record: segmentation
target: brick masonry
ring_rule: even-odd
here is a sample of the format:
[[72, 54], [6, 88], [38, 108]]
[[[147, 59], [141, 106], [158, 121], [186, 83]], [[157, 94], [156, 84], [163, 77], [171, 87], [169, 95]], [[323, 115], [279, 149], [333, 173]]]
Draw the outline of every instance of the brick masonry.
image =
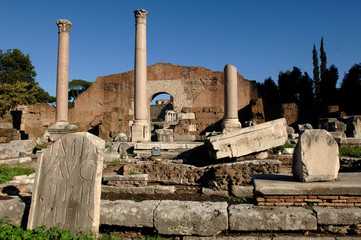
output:
[[309, 206], [332, 207], [339, 208], [356, 207], [361, 207], [361, 196], [349, 196], [315, 195], [296, 195], [292, 196], [282, 195], [268, 195], [266, 196], [256, 196], [257, 205], [262, 206]]

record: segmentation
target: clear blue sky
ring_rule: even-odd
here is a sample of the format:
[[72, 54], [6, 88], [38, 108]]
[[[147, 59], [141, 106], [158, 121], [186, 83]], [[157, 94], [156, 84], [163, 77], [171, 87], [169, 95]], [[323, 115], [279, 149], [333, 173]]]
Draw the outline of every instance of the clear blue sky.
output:
[[361, 0], [306, 0], [302, 1], [284, 0], [245, 1], [235, 0], [135, 0], [73, 1], [63, 0], [59, 1], [45, 0], [2, 0], [0, 19], [0, 48], [4, 50], [16, 48], [29, 55], [37, 73], [36, 81], [54, 97], [56, 92], [56, 79], [58, 30], [56, 24], [56, 19], [69, 19], [73, 24], [70, 39], [70, 65], [69, 80], [80, 79], [95, 81], [97, 77], [134, 70], [134, 41], [135, 23], [133, 11], [140, 8], [148, 10], [147, 45], [148, 65], [163, 62], [189, 66], [200, 66], [216, 71], [223, 71], [224, 64], [231, 64], [237, 67], [239, 72], [247, 79], [263, 82], [265, 78], [271, 77], [277, 82], [279, 70], [285, 71], [295, 66], [308, 73], [312, 78], [312, 50], [314, 43], [319, 53], [320, 38], [323, 37], [329, 67], [333, 63], [340, 71], [339, 85], [345, 73], [353, 65], [361, 62]]

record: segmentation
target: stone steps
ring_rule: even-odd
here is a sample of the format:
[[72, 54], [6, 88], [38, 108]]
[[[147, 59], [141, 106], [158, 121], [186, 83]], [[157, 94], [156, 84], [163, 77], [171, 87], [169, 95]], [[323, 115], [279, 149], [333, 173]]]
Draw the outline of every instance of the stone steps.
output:
[[[266, 232], [275, 232], [279, 233], [286, 232], [310, 231], [315, 233], [319, 230], [324, 229], [342, 229], [344, 234], [351, 229], [358, 233], [357, 237], [361, 236], [361, 208], [343, 209], [319, 208], [310, 209], [298, 207], [262, 207], [249, 204], [240, 204], [228, 206], [226, 202], [201, 202], [187, 201], [153, 200], [139, 202], [135, 202], [130, 200], [119, 200], [115, 201], [101, 200], [100, 224], [137, 228], [143, 227], [152, 228], [159, 234], [168, 235], [181, 235], [214, 236], [220, 233], [231, 232], [235, 233]], [[8, 217], [11, 224], [20, 224], [25, 208], [25, 203], [17, 197], [13, 199], [0, 201], [0, 218]], [[327, 239], [341, 239], [337, 237], [335, 238], [324, 238]], [[305, 237], [304, 239], [315, 239]]]

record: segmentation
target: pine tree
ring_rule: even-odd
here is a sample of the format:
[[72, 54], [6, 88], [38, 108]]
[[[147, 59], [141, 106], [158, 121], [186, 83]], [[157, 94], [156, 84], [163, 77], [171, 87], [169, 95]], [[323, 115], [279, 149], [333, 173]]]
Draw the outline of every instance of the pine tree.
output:
[[321, 38], [320, 53], [320, 58], [321, 62], [320, 66], [321, 74], [321, 81], [325, 80], [324, 79], [324, 77], [327, 67], [327, 60], [326, 53], [324, 49], [324, 46], [323, 37]]
[[317, 51], [315, 45], [313, 47], [313, 80], [315, 91], [316, 101], [319, 102], [320, 94], [320, 82], [319, 71], [318, 60]]

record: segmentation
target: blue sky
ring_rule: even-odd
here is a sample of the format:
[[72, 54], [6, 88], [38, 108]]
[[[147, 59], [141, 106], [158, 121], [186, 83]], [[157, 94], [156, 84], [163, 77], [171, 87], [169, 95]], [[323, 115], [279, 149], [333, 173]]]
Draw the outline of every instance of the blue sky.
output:
[[81, 1], [21, 0], [1, 0], [0, 29], [0, 50], [17, 48], [29, 55], [37, 73], [36, 81], [54, 97], [56, 92], [56, 79], [58, 32], [56, 19], [69, 19], [73, 24], [70, 39], [70, 61], [69, 80], [80, 79], [95, 81], [97, 77], [134, 70], [134, 41], [135, 23], [133, 11], [140, 8], [148, 10], [147, 45], [147, 57], [148, 65], [163, 62], [189, 66], [200, 66], [216, 71], [223, 71], [224, 64], [231, 64], [237, 67], [239, 72], [247, 79], [263, 82], [265, 78], [270, 77], [277, 81], [278, 73], [296, 66], [312, 75], [312, 50], [314, 43], [319, 53], [320, 40], [323, 35], [328, 65], [334, 64], [340, 71], [339, 85], [345, 73], [356, 63], [361, 63], [361, 0], [306, 0], [302, 1], [284, 0], [265, 1], [215, 0], [128, 0]]

